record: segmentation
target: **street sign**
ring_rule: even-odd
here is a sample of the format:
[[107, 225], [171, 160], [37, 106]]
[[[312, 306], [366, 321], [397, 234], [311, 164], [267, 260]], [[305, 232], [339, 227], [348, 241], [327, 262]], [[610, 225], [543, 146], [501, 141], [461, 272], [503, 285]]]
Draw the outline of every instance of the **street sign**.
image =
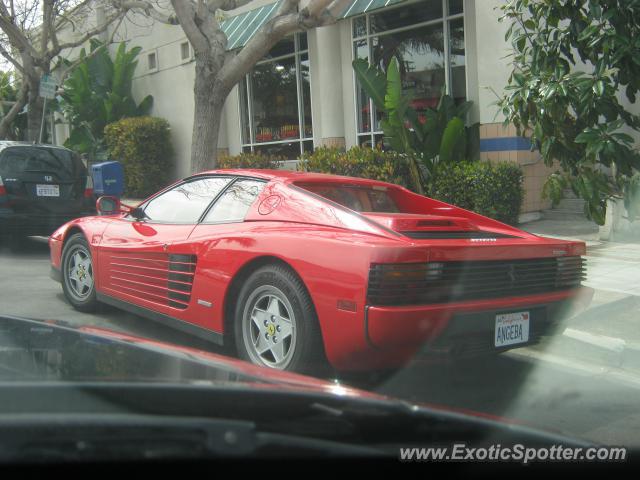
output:
[[55, 98], [56, 94], [57, 84], [56, 80], [52, 75], [43, 74], [40, 81], [39, 94], [40, 96], [46, 99], [51, 99]]

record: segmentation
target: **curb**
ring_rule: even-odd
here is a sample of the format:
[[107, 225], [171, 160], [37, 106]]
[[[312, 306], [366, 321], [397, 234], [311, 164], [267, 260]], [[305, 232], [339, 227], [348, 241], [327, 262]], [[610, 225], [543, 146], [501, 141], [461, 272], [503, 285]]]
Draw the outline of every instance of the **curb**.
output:
[[640, 370], [640, 345], [632, 345], [621, 339], [599, 335], [592, 334], [581, 330], [567, 328], [562, 335], [558, 346], [562, 346], [563, 353], [574, 358], [584, 359], [592, 363], [597, 363], [612, 367], [636, 370]]
[[[530, 350], [554, 355], [601, 367], [613, 368], [640, 372], [640, 344], [628, 343], [623, 340], [605, 336], [605, 341], [601, 342], [596, 339], [576, 338], [581, 335], [575, 335], [576, 329], [568, 335], [564, 333], [529, 348]], [[592, 335], [587, 332], [578, 331], [583, 334]]]
[[[600, 366], [631, 370], [640, 371], [640, 343], [627, 341], [621, 338], [592, 333], [579, 328], [579, 322], [572, 322], [562, 331], [553, 336], [548, 337], [537, 346], [530, 347], [538, 351], [543, 351]], [[629, 296], [619, 300], [600, 305], [584, 312], [580, 315], [583, 321], [587, 322], [597, 320], [602, 320], [623, 310], [640, 306], [640, 297], [634, 296]]]
[[579, 317], [584, 321], [600, 320], [608, 315], [614, 314], [640, 305], [640, 297], [620, 292], [620, 293], [628, 296], [612, 302], [603, 303], [594, 307], [590, 308], [579, 314]]

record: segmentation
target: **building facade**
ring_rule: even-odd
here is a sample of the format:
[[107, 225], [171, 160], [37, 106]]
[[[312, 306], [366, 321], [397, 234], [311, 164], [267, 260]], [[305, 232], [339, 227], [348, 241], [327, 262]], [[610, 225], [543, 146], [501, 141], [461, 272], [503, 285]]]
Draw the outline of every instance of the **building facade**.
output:
[[[375, 145], [382, 137], [378, 113], [357, 84], [352, 67], [354, 58], [364, 58], [384, 68], [392, 56], [398, 57], [405, 90], [418, 113], [436, 105], [443, 90], [459, 101], [473, 101], [469, 121], [481, 123], [481, 160], [514, 161], [524, 168], [526, 194], [522, 212], [534, 212], [549, 206], [540, 196], [543, 181], [550, 172], [525, 138], [516, 137], [515, 128], [502, 128], [503, 119], [494, 104], [507, 82], [509, 45], [504, 40], [507, 25], [498, 22], [502, 0], [354, 0], [338, 23], [296, 34], [279, 42], [230, 94], [226, 101], [218, 148], [219, 153], [236, 154], [249, 151], [277, 154], [292, 159], [319, 146]], [[195, 72], [193, 52], [181, 28], [154, 22], [141, 16], [126, 22], [115, 37], [142, 48], [133, 88], [137, 99], [151, 93], [154, 98], [153, 115], [169, 120], [177, 159], [176, 177], [188, 175], [193, 121], [193, 85]], [[278, 6], [272, 0], [257, 0], [231, 14], [221, 23], [229, 41], [229, 49], [241, 47]], [[64, 141], [64, 127], [60, 127], [57, 138]]]

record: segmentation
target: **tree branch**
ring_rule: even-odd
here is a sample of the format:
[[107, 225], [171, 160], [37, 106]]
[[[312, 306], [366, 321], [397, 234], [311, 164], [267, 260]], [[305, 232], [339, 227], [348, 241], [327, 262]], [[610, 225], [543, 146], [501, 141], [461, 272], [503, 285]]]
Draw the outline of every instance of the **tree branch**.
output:
[[315, 18], [319, 18], [323, 11], [331, 4], [332, 0], [312, 0], [306, 7], [301, 10], [300, 14], [304, 16]]
[[27, 82], [23, 81], [21, 88], [17, 96], [16, 101], [12, 107], [9, 111], [0, 121], [0, 138], [5, 139], [7, 136], [8, 130], [10, 125], [18, 114], [20, 113], [26, 104], [28, 99], [28, 94], [29, 90]]
[[50, 31], [55, 28], [52, 24], [53, 10], [53, 4], [52, 0], [43, 0], [42, 6], [43, 12], [43, 22], [41, 27], [40, 36], [40, 51], [43, 53], [47, 51], [47, 46], [48, 46]]
[[142, 10], [146, 15], [159, 22], [171, 25], [179, 25], [178, 18], [175, 14], [168, 15], [161, 12], [150, 2], [145, 0], [113, 0], [112, 3], [117, 9], [124, 10]]
[[[58, 85], [63, 85], [68, 75], [84, 61], [91, 58], [96, 55], [97, 55], [101, 48], [97, 48], [91, 52], [83, 57], [78, 58], [73, 62], [63, 71], [58, 80]], [[121, 24], [124, 20], [124, 14], [119, 20], [112, 32], [110, 37], [107, 41], [104, 46], [105, 47], [113, 43], [116, 34]]]
[[245, 76], [255, 63], [262, 59], [275, 44], [283, 37], [291, 33], [301, 30], [300, 15], [297, 13], [290, 13], [281, 16], [275, 17], [268, 21], [249, 41], [237, 54], [229, 59], [224, 65], [219, 74], [219, 78], [220, 88], [224, 91], [228, 91]]
[[80, 46], [90, 39], [106, 30], [112, 23], [125, 15], [127, 11], [117, 10], [115, 13], [108, 17], [106, 21], [100, 25], [86, 32], [83, 36], [76, 40], [59, 44], [57, 48], [52, 48], [52, 50], [48, 52], [48, 57], [52, 58], [57, 55], [63, 50], [73, 48]]
[[190, 0], [171, 0], [175, 12], [178, 20], [188, 39], [191, 43], [196, 52], [201, 51], [207, 51], [209, 48], [209, 42], [205, 35], [200, 31], [199, 27], [196, 23], [196, 13], [193, 5]]
[[248, 4], [254, 0], [209, 0], [207, 3], [211, 11], [214, 12], [218, 10], [228, 11], [237, 9]]
[[333, 22], [337, 21], [351, 3], [352, 0], [334, 0], [329, 6], [326, 10], [326, 14], [330, 17], [326, 20]]
[[286, 14], [295, 12], [296, 8], [299, 4], [301, 0], [284, 0], [273, 17], [277, 17]]
[[33, 47], [25, 34], [15, 23], [15, 18], [10, 15], [4, 2], [0, 2], [0, 28], [7, 36], [13, 47], [21, 51], [27, 52], [33, 56], [37, 56], [37, 52]]
[[312, 0], [310, 4], [297, 13], [292, 13], [300, 0], [285, 0], [274, 17], [261, 27], [258, 31], [236, 55], [228, 58], [219, 74], [220, 86], [223, 92], [229, 90], [245, 76], [255, 63], [262, 59], [275, 44], [283, 37], [294, 32], [334, 23], [350, 2], [350, 0]]
[[20, 73], [24, 74], [24, 70], [22, 66], [4, 47], [0, 45], [0, 55], [3, 57], [13, 65]]

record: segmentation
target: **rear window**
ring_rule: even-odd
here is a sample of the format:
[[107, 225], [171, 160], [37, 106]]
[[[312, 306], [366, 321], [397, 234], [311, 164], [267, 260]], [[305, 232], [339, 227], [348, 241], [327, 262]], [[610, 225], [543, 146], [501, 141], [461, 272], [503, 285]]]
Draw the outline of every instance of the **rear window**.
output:
[[83, 167], [79, 159], [75, 153], [61, 149], [55, 149], [43, 147], [18, 147], [5, 149], [0, 156], [0, 176], [11, 177], [26, 173], [48, 173], [55, 174], [59, 180], [72, 180], [76, 178]]
[[387, 187], [379, 186], [370, 186], [308, 183], [310, 184], [295, 184], [298, 186], [313, 193], [328, 199], [345, 207], [358, 212], [367, 212], [398, 213], [399, 210], [395, 202], [389, 194]]

